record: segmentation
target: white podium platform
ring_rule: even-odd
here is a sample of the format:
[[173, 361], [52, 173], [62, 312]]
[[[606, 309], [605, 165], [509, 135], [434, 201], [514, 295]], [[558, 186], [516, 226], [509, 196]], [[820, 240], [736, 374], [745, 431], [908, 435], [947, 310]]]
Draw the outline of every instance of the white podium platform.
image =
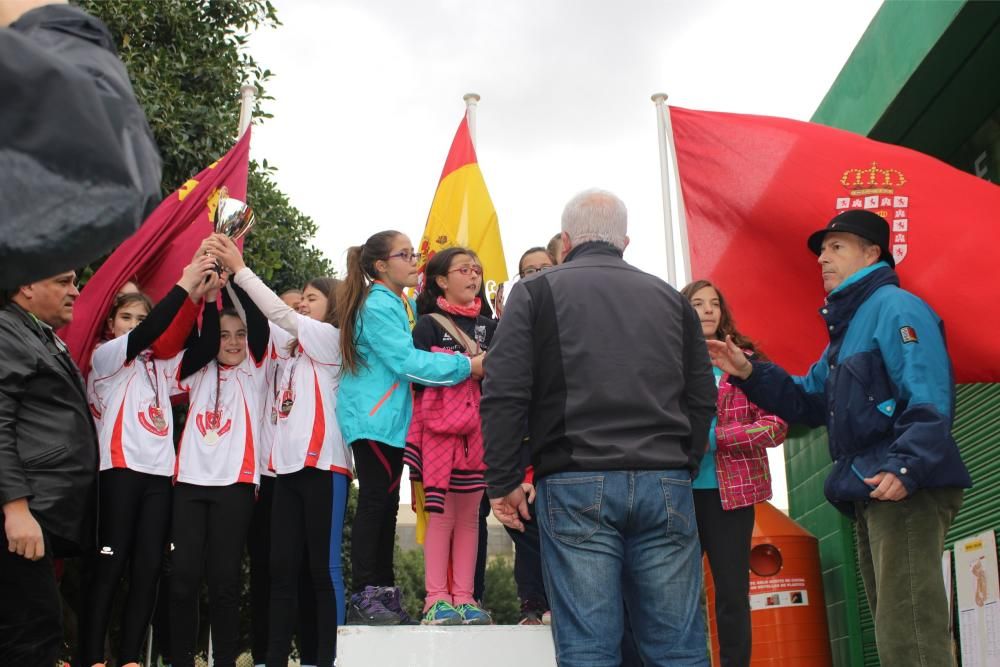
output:
[[338, 629], [337, 667], [372, 667], [376, 665], [390, 665], [394, 667], [518, 667], [556, 667], [554, 648], [550, 626], [454, 626], [450, 627], [418, 626], [377, 627], [371, 626], [345, 626]]

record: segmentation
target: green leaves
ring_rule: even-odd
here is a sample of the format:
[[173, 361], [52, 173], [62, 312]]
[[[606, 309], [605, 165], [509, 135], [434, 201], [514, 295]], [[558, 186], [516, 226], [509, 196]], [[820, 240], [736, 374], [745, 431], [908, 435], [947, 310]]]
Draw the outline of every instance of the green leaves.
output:
[[[240, 106], [239, 87], [246, 82], [258, 88], [253, 117], [259, 120], [272, 117], [261, 106], [270, 98], [264, 87], [274, 74], [259, 64], [245, 48], [248, 36], [255, 30], [280, 26], [276, 11], [270, 0], [78, 0], [82, 8], [103, 20], [110, 28], [139, 100], [145, 111], [163, 158], [162, 192], [166, 196], [230, 149], [235, 139]], [[273, 179], [276, 167], [266, 162], [251, 166], [247, 197], [262, 221], [247, 239], [245, 250], [248, 264], [277, 290], [299, 287], [308, 279], [332, 273], [332, 264], [310, 242], [317, 229], [313, 221], [296, 209], [280, 191]]]

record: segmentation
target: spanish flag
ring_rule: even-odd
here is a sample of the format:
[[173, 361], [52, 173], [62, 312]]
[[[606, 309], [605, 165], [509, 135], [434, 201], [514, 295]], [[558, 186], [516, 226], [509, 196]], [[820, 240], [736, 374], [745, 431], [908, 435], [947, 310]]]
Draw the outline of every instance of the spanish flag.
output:
[[451, 246], [465, 246], [476, 252], [483, 264], [487, 295], [492, 299], [498, 286], [508, 279], [497, 216], [479, 167], [469, 128], [467, 117], [463, 117], [453, 141], [434, 197], [420, 244], [421, 262], [421, 280], [418, 288], [423, 288], [423, 270], [427, 261], [438, 251]]

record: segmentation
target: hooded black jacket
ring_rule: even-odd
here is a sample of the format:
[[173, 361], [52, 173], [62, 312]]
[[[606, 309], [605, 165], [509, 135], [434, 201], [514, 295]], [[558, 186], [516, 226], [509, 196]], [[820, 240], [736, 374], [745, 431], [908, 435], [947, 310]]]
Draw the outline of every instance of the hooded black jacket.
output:
[[695, 474], [706, 447], [710, 423], [716, 409], [717, 391], [699, 319], [687, 300], [665, 282], [626, 263], [617, 249], [605, 243], [585, 243], [574, 249], [563, 264], [520, 281], [510, 295], [487, 358], [481, 409], [490, 497], [502, 497], [521, 482], [521, 445], [527, 416], [536, 480], [554, 472], [689, 468]]
[[30, 10], [8, 28], [0, 28], [0, 288], [12, 288], [88, 264], [132, 234], [160, 200], [161, 163], [152, 133], [137, 102], [125, 68], [115, 53], [110, 33], [103, 23], [74, 6], [52, 5]]

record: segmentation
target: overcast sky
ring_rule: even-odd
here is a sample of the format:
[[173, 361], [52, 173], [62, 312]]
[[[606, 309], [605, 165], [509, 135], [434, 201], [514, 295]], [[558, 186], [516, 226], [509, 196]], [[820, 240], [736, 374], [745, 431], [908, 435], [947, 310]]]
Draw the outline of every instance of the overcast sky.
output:
[[[464, 111], [463, 93], [480, 93], [476, 140], [480, 166], [498, 214], [510, 276], [523, 249], [545, 243], [557, 232], [564, 203], [579, 190], [597, 186], [616, 192], [628, 205], [630, 244], [625, 259], [649, 272], [665, 275], [665, 258], [656, 121], [651, 93], [668, 92], [668, 103], [693, 108], [809, 119], [881, 4], [878, 0], [758, 2], [731, 0], [666, 1], [506, 0], [502, 2], [383, 0], [273, 0], [284, 26], [255, 34], [250, 47], [260, 64], [276, 73], [267, 90], [275, 99], [266, 107], [275, 117], [254, 128], [252, 156], [278, 166], [277, 182], [293, 203], [320, 226], [315, 243], [342, 271], [346, 248], [383, 229], [399, 229], [418, 243], [451, 140]], [[777, 506], [786, 507], [783, 467], [772, 457]]]

